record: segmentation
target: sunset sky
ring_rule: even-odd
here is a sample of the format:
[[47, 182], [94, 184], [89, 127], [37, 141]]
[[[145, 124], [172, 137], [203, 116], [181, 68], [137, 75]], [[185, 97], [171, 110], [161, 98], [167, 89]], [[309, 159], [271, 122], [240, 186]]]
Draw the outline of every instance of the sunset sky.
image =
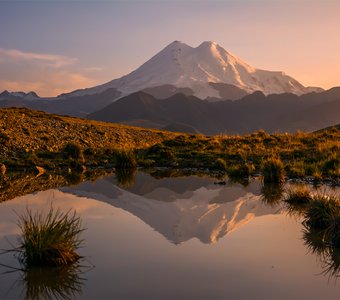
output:
[[35, 91], [42, 96], [54, 96], [61, 93], [101, 84], [131, 72], [174, 40], [179, 40], [196, 48], [202, 41], [213, 40], [229, 51], [255, 67], [270, 70], [280, 70], [292, 76], [307, 86], [319, 86], [326, 88], [340, 85], [340, 0], [254, 0], [216, 1], [212, 0], [170, 1], [160, 0], [138, 1], [0, 1], [0, 92], [6, 89], [12, 91]]

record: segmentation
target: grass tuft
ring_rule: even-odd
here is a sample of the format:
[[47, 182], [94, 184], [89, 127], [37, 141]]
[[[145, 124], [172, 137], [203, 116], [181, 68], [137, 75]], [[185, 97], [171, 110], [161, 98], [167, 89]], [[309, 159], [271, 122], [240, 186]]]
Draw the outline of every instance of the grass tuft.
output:
[[137, 167], [137, 163], [136, 158], [133, 152], [132, 151], [120, 150], [119, 151], [115, 151], [114, 155], [116, 160], [115, 167], [118, 169], [133, 169]]
[[296, 186], [296, 187], [288, 189], [285, 196], [283, 200], [284, 201], [286, 210], [289, 215], [295, 215], [300, 217], [304, 217], [307, 209], [313, 198], [309, 190], [304, 186]]
[[80, 146], [78, 144], [74, 143], [68, 143], [64, 146], [63, 151], [63, 152], [67, 158], [70, 158], [78, 160], [78, 159], [82, 158], [82, 150]]
[[340, 217], [340, 209], [339, 200], [336, 196], [316, 195], [310, 203], [305, 213], [305, 220], [304, 222], [307, 227], [315, 229], [321, 229], [321, 230], [333, 227], [334, 223], [334, 220]]
[[278, 205], [281, 201], [283, 192], [283, 188], [282, 184], [278, 183], [267, 183], [262, 186], [261, 191], [261, 198], [262, 202], [266, 204], [274, 207]]
[[284, 180], [285, 175], [284, 172], [284, 167], [283, 163], [280, 159], [276, 158], [270, 158], [266, 160], [265, 160], [262, 165], [262, 171], [264, 183], [282, 183]]
[[71, 266], [54, 268], [40, 267], [30, 268], [23, 272], [21, 280], [24, 286], [24, 299], [77, 299], [81, 294], [85, 279], [81, 277], [81, 271], [77, 265], [73, 265]]
[[312, 200], [313, 199], [311, 194], [307, 187], [303, 186], [296, 186], [296, 187], [289, 189], [288, 190], [284, 200], [289, 206], [300, 208], [302, 207], [306, 207]]
[[33, 212], [27, 208], [25, 213], [19, 216], [18, 224], [22, 232], [21, 243], [18, 249], [20, 260], [26, 268], [34, 266], [65, 266], [70, 265], [78, 261], [81, 257], [76, 253], [76, 249], [80, 246], [82, 240], [79, 239], [79, 235], [83, 230], [80, 218], [76, 216], [75, 212], [71, 213], [71, 211], [64, 213], [58, 209], [56, 210], [51, 206], [46, 215], [41, 212]]
[[225, 160], [221, 158], [217, 158], [215, 162], [215, 168], [218, 170], [225, 172], [227, 169], [227, 165]]
[[135, 181], [136, 169], [132, 168], [126, 169], [121, 169], [117, 168], [115, 173], [117, 182], [119, 186], [123, 188], [127, 188], [133, 185]]

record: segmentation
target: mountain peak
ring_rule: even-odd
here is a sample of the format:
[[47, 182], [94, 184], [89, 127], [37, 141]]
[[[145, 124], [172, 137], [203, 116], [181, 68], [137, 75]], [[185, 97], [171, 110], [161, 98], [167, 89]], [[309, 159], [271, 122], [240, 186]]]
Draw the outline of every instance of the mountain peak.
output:
[[7, 96], [11, 94], [6, 90], [4, 90], [1, 94], [0, 92], [0, 96]]
[[0, 94], [0, 97], [14, 97], [21, 98], [27, 100], [31, 100], [41, 98], [33, 91], [31, 91], [27, 93], [20, 91], [14, 92], [10, 92], [6, 90]]
[[253, 67], [236, 56], [227, 51], [214, 41], [205, 41], [195, 48], [188, 45], [180, 41], [176, 40], [171, 43], [134, 71], [127, 75], [99, 86], [79, 92], [83, 94], [99, 93], [109, 88], [115, 88], [121, 92], [123, 97], [124, 96], [142, 89], [166, 85], [172, 85], [178, 88], [190, 88], [194, 93], [194, 95], [202, 99], [206, 99], [207, 97], [220, 98], [219, 92], [210, 85], [210, 83], [222, 83], [232, 85], [244, 90], [248, 93], [252, 93], [259, 90], [265, 94], [282, 93], [289, 93], [302, 94], [310, 91], [293, 78], [281, 72], [276, 72], [257, 69]]
[[219, 46], [217, 42], [213, 41], [205, 41], [201, 43], [198, 47], [198, 48], [201, 47], [208, 47], [215, 46]]
[[163, 52], [164, 50], [171, 49], [192, 49], [192, 47], [180, 41], [176, 40], [166, 46], [163, 50], [158, 53], [158, 54]]

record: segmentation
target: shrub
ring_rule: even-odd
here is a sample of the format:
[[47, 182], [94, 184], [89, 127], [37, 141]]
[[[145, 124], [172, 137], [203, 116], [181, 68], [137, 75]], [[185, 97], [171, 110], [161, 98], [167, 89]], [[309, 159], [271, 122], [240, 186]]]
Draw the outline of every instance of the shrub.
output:
[[83, 173], [76, 170], [72, 171], [73, 170], [69, 169], [68, 172], [64, 172], [62, 175], [69, 185], [76, 185], [80, 184], [83, 180], [84, 179], [84, 175]]
[[155, 160], [149, 159], [140, 159], [139, 161], [139, 165], [145, 168], [150, 168], [155, 166]]
[[136, 171], [137, 170], [132, 168], [126, 169], [121, 169], [117, 168], [115, 174], [118, 185], [124, 188], [129, 188], [127, 187], [133, 186], [135, 179]]
[[334, 156], [333, 156], [326, 161], [323, 166], [322, 169], [323, 172], [330, 176], [334, 176], [335, 177], [340, 175], [340, 161], [338, 157]]
[[334, 247], [340, 248], [340, 216], [335, 216], [333, 220], [332, 225], [330, 232], [331, 236], [331, 242]]
[[82, 242], [79, 238], [79, 234], [85, 229], [81, 229], [81, 222], [80, 218], [76, 216], [75, 211], [72, 215], [70, 212], [64, 213], [59, 210], [54, 210], [52, 206], [46, 215], [41, 212], [33, 212], [27, 209], [25, 213], [19, 216], [19, 220], [18, 224], [22, 232], [21, 243], [18, 249], [20, 261], [27, 267], [36, 266], [64, 266], [72, 264], [78, 261], [81, 257], [75, 252]]
[[217, 158], [215, 162], [215, 169], [223, 171], [226, 171], [227, 169], [227, 165], [225, 160], [221, 158]]
[[1, 132], [0, 130], [0, 141], [5, 144], [7, 142], [11, 139], [10, 138], [5, 132]]
[[132, 151], [120, 150], [119, 151], [115, 151], [115, 155], [114, 153], [115, 159], [116, 160], [115, 167], [118, 169], [133, 169], [137, 167], [137, 164], [135, 156], [133, 152]]
[[289, 189], [287, 192], [287, 194], [284, 200], [287, 203], [291, 205], [305, 205], [309, 204], [312, 200], [313, 199], [308, 189], [304, 186], [298, 186], [293, 189]]
[[49, 159], [55, 159], [57, 157], [57, 153], [45, 150], [38, 150], [36, 153], [36, 154], [38, 158]]
[[304, 224], [310, 228], [321, 229], [325, 229], [330, 228], [333, 224], [334, 219], [340, 217], [340, 209], [339, 200], [334, 196], [328, 197], [324, 195], [318, 195], [313, 197], [313, 199], [310, 204], [306, 211]]
[[322, 173], [317, 171], [312, 174], [314, 182], [318, 182], [322, 180]]
[[255, 170], [255, 168], [253, 164], [243, 163], [242, 165], [236, 166], [233, 167], [228, 169], [228, 176], [232, 178], [246, 178], [250, 176], [252, 172], [256, 171]]
[[68, 143], [64, 146], [63, 151], [63, 152], [67, 158], [78, 159], [82, 158], [82, 150], [80, 146], [78, 144], [74, 143]]
[[262, 186], [261, 191], [261, 200], [266, 204], [271, 206], [275, 206], [279, 204], [282, 198], [283, 190], [282, 184], [278, 183], [266, 183]]
[[87, 156], [94, 156], [96, 154], [94, 149], [90, 147], [88, 148], [86, 148], [83, 152], [84, 155]]
[[326, 242], [325, 244], [326, 238], [325, 231], [316, 230], [316, 229], [309, 228], [305, 226], [303, 230], [303, 239], [306, 246], [314, 253], [321, 255], [327, 252], [328, 246]]
[[303, 161], [292, 161], [287, 167], [287, 171], [289, 175], [290, 176], [296, 178], [300, 178], [305, 176], [306, 175], [305, 172], [306, 171], [305, 169], [306, 167]]
[[282, 183], [284, 180], [284, 166], [281, 160], [277, 158], [270, 158], [266, 160], [265, 160], [262, 165], [262, 172], [264, 183]]
[[305, 225], [303, 238], [308, 248], [314, 253], [320, 256], [322, 264], [323, 270], [323, 274], [327, 274], [331, 277], [338, 278], [340, 271], [340, 216], [334, 218], [331, 222], [331, 226], [326, 229], [318, 229], [309, 227]]
[[306, 210], [308, 206], [312, 200], [313, 199], [311, 194], [308, 189], [304, 186], [296, 186], [298, 187], [288, 189], [288, 190], [284, 199], [284, 200], [288, 214], [293, 215], [305, 216], [304, 215]]

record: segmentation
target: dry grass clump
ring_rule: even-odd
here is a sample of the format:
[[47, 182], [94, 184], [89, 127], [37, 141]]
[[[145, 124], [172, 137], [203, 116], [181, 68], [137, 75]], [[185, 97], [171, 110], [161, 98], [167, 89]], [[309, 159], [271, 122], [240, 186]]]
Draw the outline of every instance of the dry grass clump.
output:
[[300, 186], [296, 186], [293, 188], [289, 188], [286, 192], [286, 194], [283, 200], [285, 204], [288, 214], [293, 215], [304, 216], [306, 209], [313, 199], [313, 197], [310, 192], [308, 188], [306, 186], [298, 185]]
[[82, 241], [79, 236], [83, 230], [80, 218], [76, 216], [75, 212], [71, 213], [71, 211], [64, 213], [51, 207], [46, 215], [38, 211], [36, 213], [26, 208], [26, 212], [19, 216], [18, 224], [22, 233], [20, 246], [15, 250], [19, 252], [19, 258], [23, 265], [27, 268], [34, 266], [65, 266], [70, 265], [76, 262], [81, 258], [76, 251], [79, 247]]
[[288, 190], [285, 198], [284, 201], [290, 205], [304, 205], [309, 204], [312, 200], [313, 198], [310, 192], [306, 186], [304, 186], [300, 185], [302, 186], [297, 186], [293, 188]]
[[279, 205], [281, 201], [283, 192], [283, 185], [280, 183], [267, 183], [262, 186], [261, 191], [261, 198], [262, 202], [266, 204], [266, 205], [275, 206]]
[[309, 249], [320, 257], [323, 267], [323, 273], [335, 278], [340, 277], [340, 201], [339, 197], [333, 196], [329, 197], [322, 195], [318, 195], [313, 197], [313, 198], [305, 212], [305, 219], [303, 223], [304, 227], [304, 236], [303, 236], [305, 243]]
[[321, 230], [331, 228], [334, 224], [334, 220], [340, 217], [340, 203], [338, 197], [335, 196], [317, 195], [313, 197], [313, 198], [305, 212], [305, 220], [304, 222], [307, 227], [314, 229], [319, 229]]
[[137, 163], [135, 154], [131, 151], [127, 150], [117, 150], [119, 151], [115, 151], [114, 156], [116, 162], [115, 163], [115, 167], [118, 169], [134, 169], [137, 167]]
[[282, 183], [284, 180], [285, 174], [283, 162], [280, 159], [276, 158], [269, 158], [263, 162], [262, 167], [262, 172], [264, 183]]
[[21, 280], [24, 286], [24, 292], [23, 290], [24, 299], [77, 299], [81, 294], [85, 279], [80, 276], [82, 272], [76, 264], [75, 266], [52, 268], [40, 267], [30, 268], [23, 272]]

